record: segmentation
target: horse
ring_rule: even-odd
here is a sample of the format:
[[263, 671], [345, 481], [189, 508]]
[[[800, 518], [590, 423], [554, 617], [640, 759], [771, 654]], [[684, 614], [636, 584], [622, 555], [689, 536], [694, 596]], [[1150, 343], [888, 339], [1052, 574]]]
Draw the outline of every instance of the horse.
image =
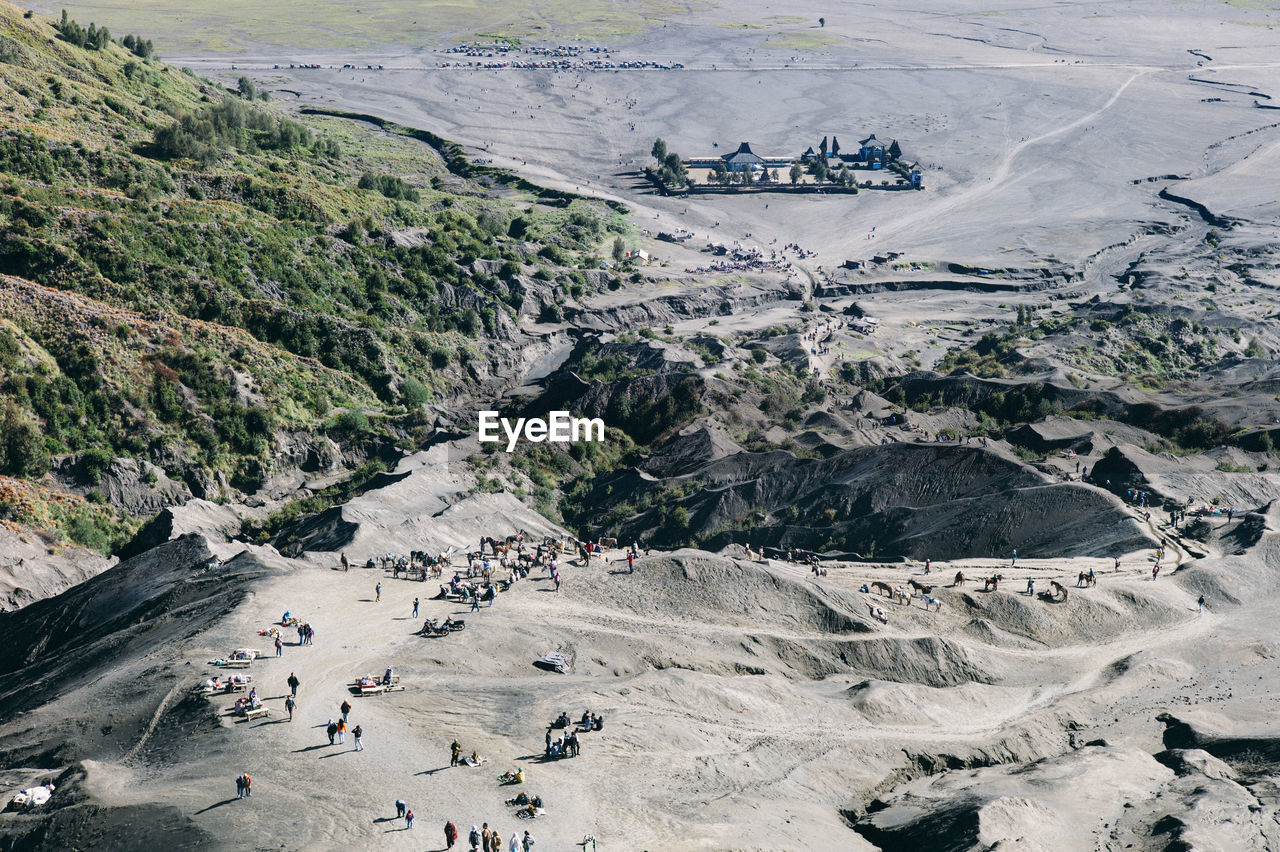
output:
[[1056, 581], [1051, 581], [1050, 587], [1055, 596], [1060, 593], [1062, 597], [1062, 602], [1065, 602], [1068, 598], [1068, 589]]
[[618, 548], [618, 541], [616, 537], [607, 537], [599, 539], [599, 543], [604, 547], [614, 549]]
[[998, 584], [1003, 578], [1003, 574], [998, 574], [984, 579], [984, 591], [998, 590]]
[[827, 568], [816, 564], [811, 567], [811, 571], [815, 577], [823, 577], [827, 576]]
[[909, 579], [909, 584], [911, 588], [923, 595], [929, 595], [934, 587], [931, 585], [926, 586], [918, 582], [913, 579]]
[[1091, 571], [1089, 572], [1080, 572], [1077, 585], [1080, 586], [1096, 586], [1097, 581], [1094, 573]]
[[941, 601], [933, 597], [923, 594], [922, 593], [921, 598], [925, 606], [926, 610], [936, 607], [936, 611], [940, 612], [941, 606]]
[[953, 586], [962, 586], [966, 583], [966, 578], [963, 572], [958, 571], [955, 576], [953, 583]]
[[894, 602], [909, 606], [911, 600], [911, 596], [896, 588], [892, 588], [890, 596]]
[[872, 591], [883, 591], [887, 597], [893, 597], [893, 589], [887, 584], [881, 581], [872, 581], [871, 585]]

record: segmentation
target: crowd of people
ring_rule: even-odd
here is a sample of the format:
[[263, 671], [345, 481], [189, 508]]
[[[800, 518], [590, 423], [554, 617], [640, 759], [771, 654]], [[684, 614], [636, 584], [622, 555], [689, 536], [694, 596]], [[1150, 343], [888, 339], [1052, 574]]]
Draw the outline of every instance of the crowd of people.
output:
[[[537, 570], [560, 587], [560, 562], [575, 551], [585, 566], [592, 558], [607, 559], [607, 551], [618, 546], [615, 538], [591, 542], [568, 538], [544, 537], [534, 541], [519, 533], [504, 538], [482, 537], [476, 550], [466, 554], [466, 568], [459, 568], [441, 591], [468, 601], [492, 600], [500, 586], [504, 590]], [[582, 734], [604, 730], [604, 716], [585, 710], [576, 723], [564, 712], [547, 729], [545, 760], [579, 756]], [[344, 697], [322, 728], [328, 746], [345, 746], [348, 733], [352, 738], [352, 752], [363, 752], [366, 719], [357, 719], [359, 705]], [[513, 833], [508, 842], [487, 824], [473, 828], [466, 838], [474, 852], [530, 852], [535, 844], [531, 832]], [[416, 550], [404, 556], [389, 553], [364, 561], [368, 568], [384, 568], [396, 576], [432, 562], [446, 563], [445, 554], [434, 558]], [[244, 713], [264, 706], [249, 675], [232, 674], [227, 678], [226, 690], [248, 689], [248, 694], [235, 700], [234, 712]], [[348, 684], [353, 694], [401, 687], [391, 665], [380, 677], [365, 675]], [[544, 814], [542, 797], [521, 792], [507, 803], [516, 809], [512, 816], [530, 820]], [[315, 630], [287, 609], [278, 622], [279, 629], [295, 628], [298, 632], [298, 645], [309, 644]], [[467, 755], [456, 739], [451, 744], [450, 767], [481, 766], [489, 762], [474, 749]], [[301, 683], [295, 671], [286, 679], [285, 707], [292, 722]], [[415, 814], [403, 798], [396, 801], [396, 819], [403, 819], [407, 830], [414, 828]], [[235, 778], [238, 798], [248, 798], [252, 781], [245, 772]], [[498, 776], [501, 784], [522, 784], [526, 778], [523, 768]], [[624, 550], [631, 571], [641, 552], [635, 541]], [[447, 846], [452, 849], [460, 838], [455, 824], [446, 823]], [[224, 685], [211, 678], [203, 686], [210, 695]], [[257, 652], [240, 648], [232, 657], [256, 658]], [[413, 598], [412, 618], [420, 616], [421, 599]], [[258, 633], [282, 641], [278, 628]], [[378, 582], [374, 600], [381, 600], [382, 583]], [[350, 562], [342, 555], [343, 568], [349, 570]], [[561, 733], [553, 739], [551, 732], [557, 730]]]

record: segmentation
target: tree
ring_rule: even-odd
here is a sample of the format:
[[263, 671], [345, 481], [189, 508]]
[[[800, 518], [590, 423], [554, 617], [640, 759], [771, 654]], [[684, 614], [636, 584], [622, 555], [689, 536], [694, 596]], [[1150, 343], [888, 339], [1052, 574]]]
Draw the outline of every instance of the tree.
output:
[[847, 187], [853, 182], [852, 174], [847, 164], [843, 164], [839, 172], [839, 182], [843, 185]]
[[666, 161], [668, 153], [668, 149], [664, 140], [659, 137], [654, 141], [651, 153], [652, 157], [660, 164]]
[[241, 76], [238, 81], [238, 92], [240, 96], [246, 100], [253, 100], [255, 96], [256, 90], [254, 85], [250, 79], [246, 76]]
[[793, 163], [790, 168], [789, 174], [792, 185], [797, 185], [803, 173], [803, 170], [799, 163]]
[[711, 173], [717, 183], [724, 185], [728, 182], [729, 176], [725, 164], [721, 161], [716, 163]]
[[625, 244], [622, 238], [619, 236], [614, 239], [612, 246], [611, 255], [615, 262], [621, 262], [625, 256]]

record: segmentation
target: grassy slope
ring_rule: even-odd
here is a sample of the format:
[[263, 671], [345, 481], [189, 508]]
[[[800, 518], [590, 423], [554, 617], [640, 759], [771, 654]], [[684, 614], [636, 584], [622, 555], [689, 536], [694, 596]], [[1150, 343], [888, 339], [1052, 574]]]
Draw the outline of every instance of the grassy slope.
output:
[[[279, 116], [267, 104], [243, 104], [271, 130], [238, 132], [214, 142], [221, 153], [196, 160], [162, 158], [152, 140], [179, 115], [207, 115], [236, 97], [210, 83], [151, 60], [141, 61], [116, 44], [92, 51], [61, 41], [51, 23], [0, 2], [0, 275], [0, 383], [7, 423], [35, 424], [43, 433], [43, 447], [0, 448], [0, 472], [37, 478], [57, 454], [90, 450], [147, 458], [178, 475], [197, 468], [204, 477], [221, 470], [240, 488], [251, 489], [273, 470], [273, 434], [324, 429], [340, 439], [413, 438], [420, 402], [468, 389], [468, 360], [489, 353], [495, 332], [511, 333], [524, 292], [517, 275], [538, 273], [559, 293], [585, 279], [563, 264], [585, 263], [621, 217], [577, 200], [566, 211], [534, 207], [530, 194], [500, 201], [481, 183], [452, 175], [434, 150], [410, 138], [379, 136], [359, 124], [330, 117], [311, 117], [304, 144], [278, 145]], [[363, 173], [395, 175], [412, 188], [411, 197], [392, 198], [356, 186]], [[501, 280], [472, 262], [478, 258], [504, 264]], [[556, 229], [571, 214], [578, 226]], [[362, 414], [334, 416], [347, 407]]]

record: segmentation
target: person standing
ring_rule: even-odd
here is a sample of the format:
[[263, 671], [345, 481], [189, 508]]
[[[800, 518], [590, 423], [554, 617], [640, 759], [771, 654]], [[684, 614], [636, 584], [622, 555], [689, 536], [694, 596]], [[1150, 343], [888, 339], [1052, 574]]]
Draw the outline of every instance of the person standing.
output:
[[252, 780], [250, 775], [247, 772], [243, 773], [244, 795], [247, 798], [251, 797], [252, 791]]
[[236, 777], [237, 798], [242, 800], [245, 796], [244, 774]]
[[347, 729], [347, 725], [345, 719], [339, 719], [336, 724], [337, 740], [338, 744], [344, 744], [345, 740], [345, 734]]
[[529, 831], [525, 830], [522, 840], [522, 844], [523, 852], [531, 852], [535, 843]]
[[1205, 601], [1205, 597], [1202, 595], [1200, 595], [1197, 602], [1198, 606], [1198, 612], [1203, 613], [1203, 608]]
[[479, 592], [473, 589], [471, 592], [471, 612], [478, 612], [480, 608], [479, 603]]
[[628, 569], [629, 569], [628, 573], [634, 573], [634, 568], [635, 558], [634, 553], [628, 551], [627, 557]]
[[1016, 563], [1018, 556], [1016, 548], [1012, 550], [1011, 557], [1011, 566], [1016, 567]]
[[381, 597], [382, 585], [379, 581], [375, 588], [375, 602], [380, 602]]
[[296, 697], [298, 688], [300, 684], [300, 682], [295, 673], [291, 673], [287, 681], [287, 685], [291, 688], [291, 697]]
[[340, 710], [342, 718], [344, 721], [348, 720], [349, 713], [352, 708], [348, 700], [344, 700], [340, 706]]
[[335, 722], [331, 718], [326, 729], [329, 739], [330, 745], [334, 745], [336, 736], [338, 731], [338, 728]]
[[405, 815], [406, 824], [406, 828], [411, 829], [413, 828], [414, 818], [414, 814], [412, 810], [408, 810]]
[[419, 598], [415, 597], [413, 602], [413, 606], [412, 615], [413, 619], [417, 619], [419, 616]]
[[290, 723], [293, 719], [293, 714], [296, 704], [295, 700], [291, 695], [285, 699], [285, 707], [288, 713]]
[[1027, 581], [1027, 596], [1034, 596], [1034, 590], [1035, 592], [1034, 583], [1035, 583], [1034, 578], [1029, 577]]
[[458, 830], [455, 824], [451, 821], [447, 821], [444, 830], [446, 842], [446, 849], [452, 849], [457, 840]]
[[349, 571], [349, 561], [344, 551], [340, 555], [341, 566], [344, 572]]
[[468, 841], [472, 852], [478, 852], [479, 848], [480, 838], [479, 830], [474, 824], [469, 834]]
[[509, 841], [508, 852], [521, 852], [520, 847], [520, 840], [518, 834], [513, 832]]
[[283, 641], [281, 636], [277, 635], [274, 643], [276, 655], [278, 657], [283, 657]]
[[354, 740], [354, 750], [359, 751], [363, 750], [362, 742], [361, 738], [363, 733], [361, 725], [356, 725], [352, 732]]
[[455, 739], [451, 745], [451, 767], [456, 766], [459, 764], [461, 749], [460, 743]]
[[555, 592], [558, 593], [561, 583], [561, 578], [558, 569], [553, 575], [553, 579], [555, 588]]
[[484, 852], [488, 852], [492, 833], [488, 826], [487, 822], [482, 824], [480, 849]]

